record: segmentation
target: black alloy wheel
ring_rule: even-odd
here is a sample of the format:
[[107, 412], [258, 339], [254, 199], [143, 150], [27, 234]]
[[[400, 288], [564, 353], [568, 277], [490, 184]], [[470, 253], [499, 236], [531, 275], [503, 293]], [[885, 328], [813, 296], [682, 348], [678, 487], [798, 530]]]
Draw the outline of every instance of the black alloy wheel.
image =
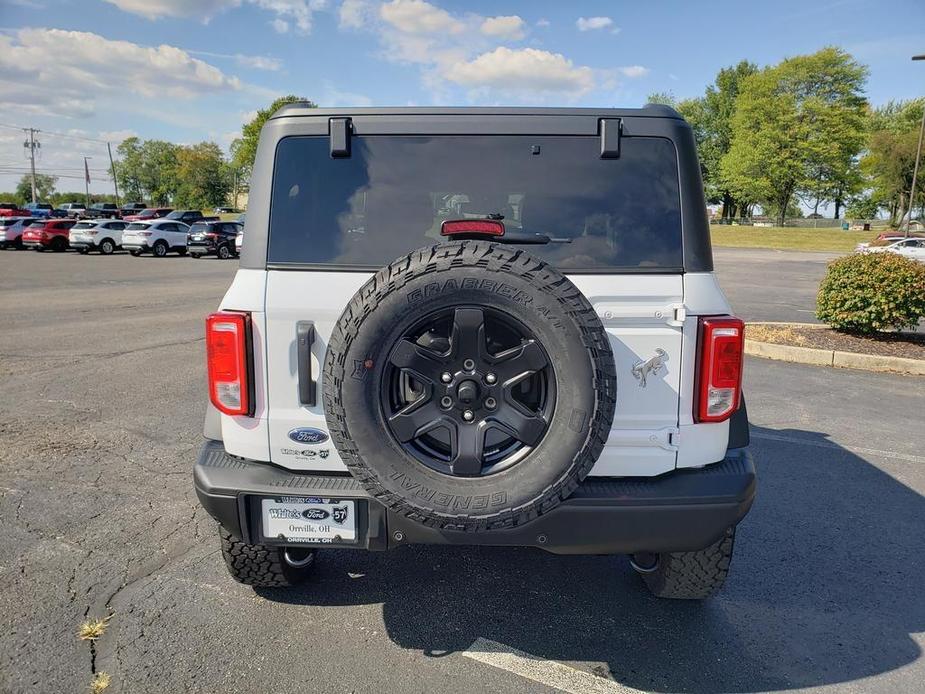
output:
[[555, 379], [550, 359], [542, 345], [524, 325], [508, 314], [494, 309], [464, 306], [447, 308], [429, 315], [407, 330], [389, 351], [389, 363], [381, 383], [381, 406], [387, 429], [411, 456], [427, 467], [447, 475], [471, 477], [491, 475], [521, 462], [544, 438], [556, 403]]

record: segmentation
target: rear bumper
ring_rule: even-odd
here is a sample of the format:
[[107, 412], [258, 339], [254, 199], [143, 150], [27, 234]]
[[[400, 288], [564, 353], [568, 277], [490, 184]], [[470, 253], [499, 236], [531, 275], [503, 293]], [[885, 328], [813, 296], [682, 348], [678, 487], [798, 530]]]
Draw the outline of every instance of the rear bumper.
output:
[[480, 533], [466, 533], [426, 527], [390, 511], [373, 498], [352, 477], [296, 473], [267, 464], [250, 461], [227, 454], [221, 442], [207, 440], [194, 467], [194, 484], [202, 506], [230, 533], [252, 544], [273, 544], [260, 535], [259, 496], [315, 496], [357, 500], [360, 542], [353, 546], [371, 550], [385, 550], [409, 543], [535, 547], [558, 554], [618, 554], [644, 552], [692, 551], [709, 546], [746, 515], [756, 494], [756, 470], [748, 447], [730, 450], [723, 460], [703, 468], [679, 470], [653, 478], [592, 478], [584, 482], [569, 498], [550, 511], [523, 526]]

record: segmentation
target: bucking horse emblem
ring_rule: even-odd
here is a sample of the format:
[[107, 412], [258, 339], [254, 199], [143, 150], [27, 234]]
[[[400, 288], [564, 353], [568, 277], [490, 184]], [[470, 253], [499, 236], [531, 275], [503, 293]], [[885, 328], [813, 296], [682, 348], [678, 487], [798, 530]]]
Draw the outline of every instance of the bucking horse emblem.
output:
[[640, 387], [646, 388], [647, 383], [648, 374], [657, 375], [663, 367], [668, 355], [663, 349], [657, 348], [654, 355], [648, 359], [637, 361], [632, 368], [632, 372], [639, 382]]

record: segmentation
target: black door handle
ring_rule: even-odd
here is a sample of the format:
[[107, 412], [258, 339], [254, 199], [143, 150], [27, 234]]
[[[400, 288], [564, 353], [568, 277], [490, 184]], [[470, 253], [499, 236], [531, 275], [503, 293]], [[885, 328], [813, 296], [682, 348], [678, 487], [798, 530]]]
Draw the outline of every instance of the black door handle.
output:
[[315, 329], [313, 321], [298, 321], [297, 326], [297, 351], [299, 396], [300, 404], [312, 406], [316, 405], [316, 386], [313, 378], [311, 357], [312, 347], [315, 340]]

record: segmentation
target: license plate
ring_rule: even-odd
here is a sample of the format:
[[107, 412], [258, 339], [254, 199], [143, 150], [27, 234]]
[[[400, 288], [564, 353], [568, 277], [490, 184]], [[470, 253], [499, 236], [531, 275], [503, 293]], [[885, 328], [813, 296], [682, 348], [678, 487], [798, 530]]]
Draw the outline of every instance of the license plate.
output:
[[355, 543], [357, 538], [356, 502], [352, 500], [344, 500], [314, 497], [276, 497], [261, 499], [262, 529], [265, 538], [288, 542], [328, 544]]

